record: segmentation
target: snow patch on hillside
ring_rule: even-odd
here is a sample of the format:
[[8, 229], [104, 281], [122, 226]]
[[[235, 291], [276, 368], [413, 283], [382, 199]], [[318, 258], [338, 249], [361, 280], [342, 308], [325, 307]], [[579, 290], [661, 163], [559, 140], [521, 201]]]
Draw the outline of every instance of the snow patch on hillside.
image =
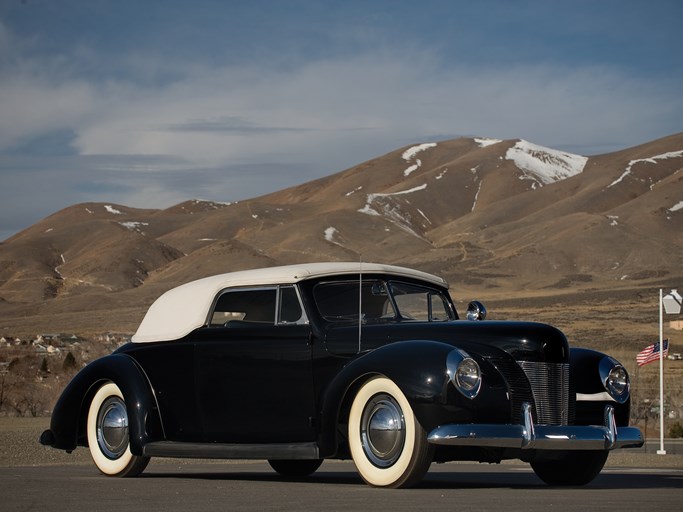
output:
[[668, 210], [669, 212], [673, 212], [681, 210], [683, 210], [683, 201], [678, 202], [678, 203]]
[[336, 245], [342, 246], [343, 247], [341, 243], [334, 238], [339, 234], [339, 231], [334, 227], [329, 227], [324, 230], [324, 234], [325, 240]]
[[402, 154], [402, 158], [407, 161], [410, 161], [418, 153], [437, 146], [437, 143], [425, 143], [418, 145], [414, 146], [408, 149]]
[[[412, 219], [411, 215], [401, 210], [400, 206], [394, 198], [397, 196], [401, 196], [427, 189], [427, 183], [419, 186], [406, 190], [393, 193], [375, 193], [367, 195], [367, 201], [365, 206], [357, 211], [358, 212], [374, 216], [382, 216], [403, 230], [420, 239], [426, 240], [416, 232], [412, 224]], [[377, 203], [377, 210], [373, 203]]]
[[61, 272], [60, 267], [64, 264], [66, 263], [66, 258], [65, 260], [64, 254], [60, 254], [60, 258], [62, 263], [62, 265], [55, 266], [54, 271], [57, 275], [59, 280], [65, 280], [65, 278]]
[[193, 203], [197, 205], [200, 204], [205, 205], [213, 209], [219, 209], [226, 206], [230, 206], [234, 204], [234, 202], [225, 202], [209, 200], [201, 199], [193, 199]]
[[501, 140], [492, 138], [488, 138], [485, 137], [481, 138], [475, 138], [474, 141], [482, 148], [497, 144], [503, 141]]
[[408, 194], [427, 189], [427, 183], [419, 186], [403, 191], [392, 193], [373, 193], [367, 195], [367, 200], [366, 205], [362, 208], [357, 211], [371, 215], [380, 216], [381, 214], [372, 208], [372, 204], [376, 199]]
[[587, 157], [559, 151], [533, 144], [524, 140], [520, 140], [506, 152], [505, 159], [512, 161], [524, 173], [519, 179], [529, 179], [542, 186], [566, 179], [582, 172], [588, 159]]
[[424, 218], [427, 223], [431, 225], [432, 223], [431, 221], [421, 209], [417, 208], [417, 212]]
[[484, 181], [480, 181], [479, 184], [477, 191], [475, 195], [473, 204], [471, 209], [472, 213], [475, 210], [479, 195], [480, 194], [483, 182]]
[[[414, 159], [417, 154], [421, 152], [431, 148], [436, 147], [437, 143], [425, 143], [418, 145], [414, 146], [406, 150], [402, 155], [403, 160], [409, 163]], [[422, 163], [420, 159], [415, 159], [415, 163], [404, 170], [404, 176], [408, 176], [415, 171], [421, 167]]]
[[144, 233], [141, 229], [141, 227], [150, 225], [146, 222], [139, 222], [131, 221], [129, 222], [120, 222], [119, 224], [124, 227], [132, 231], [135, 231], [143, 235], [144, 235]]
[[404, 176], [408, 176], [413, 172], [417, 170], [421, 165], [421, 160], [417, 159], [415, 164], [411, 166], [404, 170]]
[[113, 214], [118, 215], [122, 215], [123, 213], [110, 205], [105, 205], [104, 207], [107, 212]]
[[334, 240], [334, 236], [337, 232], [337, 229], [333, 227], [329, 227], [324, 230], [324, 236], [327, 241], [333, 242]]
[[657, 164], [657, 160], [663, 160], [671, 158], [679, 158], [683, 157], [683, 150], [679, 151], [671, 152], [653, 156], [648, 158], [641, 159], [631, 160], [625, 170], [620, 177], [607, 186], [607, 188], [611, 188], [612, 186], [616, 185], [622, 181], [631, 174], [633, 166], [639, 163], [646, 163]]

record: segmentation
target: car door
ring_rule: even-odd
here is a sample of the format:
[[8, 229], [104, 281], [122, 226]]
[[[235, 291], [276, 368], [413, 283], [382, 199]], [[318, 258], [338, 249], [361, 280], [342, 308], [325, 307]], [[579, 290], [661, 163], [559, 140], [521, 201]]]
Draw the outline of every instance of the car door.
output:
[[205, 442], [238, 443], [285, 443], [313, 441], [314, 394], [312, 383], [310, 328], [304, 314], [296, 288], [289, 286], [226, 289], [218, 298], [208, 327], [198, 331], [195, 337], [195, 360], [196, 396]]

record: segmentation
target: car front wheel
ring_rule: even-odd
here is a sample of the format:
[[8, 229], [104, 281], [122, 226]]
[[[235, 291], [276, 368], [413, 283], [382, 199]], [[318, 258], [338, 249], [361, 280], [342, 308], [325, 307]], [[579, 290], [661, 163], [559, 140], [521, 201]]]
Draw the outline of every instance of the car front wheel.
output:
[[531, 461], [531, 466], [536, 475], [548, 485], [559, 486], [579, 486], [588, 484], [600, 473], [608, 457], [608, 451], [572, 451], [538, 455], [535, 459]]
[[403, 488], [412, 486], [418, 483], [427, 471], [432, 461], [433, 448], [427, 441], [426, 433], [418, 422], [405, 396], [394, 382], [384, 377], [378, 377], [370, 380], [361, 387], [355, 397], [350, 410], [348, 430], [350, 451], [354, 462], [361, 477], [369, 484], [376, 487]]
[[149, 457], [136, 456], [131, 453], [129, 443], [128, 415], [125, 402], [122, 393], [116, 384], [109, 382], [100, 387], [93, 399], [90, 406], [87, 421], [87, 435], [90, 452], [93, 460], [98, 469], [104, 474], [109, 476], [128, 477], [136, 476], [144, 470], [149, 461]]

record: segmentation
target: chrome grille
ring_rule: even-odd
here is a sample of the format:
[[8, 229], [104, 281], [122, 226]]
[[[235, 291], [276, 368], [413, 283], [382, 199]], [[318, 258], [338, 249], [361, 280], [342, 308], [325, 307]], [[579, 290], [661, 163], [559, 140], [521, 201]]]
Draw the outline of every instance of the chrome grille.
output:
[[574, 408], [570, 401], [570, 377], [569, 364], [545, 363], [522, 361], [516, 361], [525, 373], [530, 384], [534, 399], [536, 411], [536, 420], [538, 424], [559, 425], [566, 425], [573, 421], [572, 414]]
[[508, 388], [511, 410], [510, 408], [511, 421], [515, 424], [521, 424], [523, 421], [522, 411], [524, 402], [533, 403], [534, 399], [528, 379], [523, 371], [520, 367], [514, 360], [506, 358], [491, 358], [490, 361], [505, 379]]

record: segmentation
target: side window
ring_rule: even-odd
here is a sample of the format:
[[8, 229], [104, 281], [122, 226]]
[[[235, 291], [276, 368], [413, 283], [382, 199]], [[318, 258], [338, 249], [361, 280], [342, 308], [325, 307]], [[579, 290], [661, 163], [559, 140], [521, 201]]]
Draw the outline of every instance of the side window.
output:
[[417, 290], [412, 287], [400, 286], [392, 286], [394, 297], [402, 318], [408, 320], [429, 321], [429, 293], [423, 290]]
[[442, 295], [437, 293], [430, 294], [431, 303], [432, 321], [448, 321], [451, 319], [450, 308], [448, 303]]
[[278, 313], [278, 324], [292, 324], [305, 323], [305, 318], [297, 292], [294, 286], [282, 286], [279, 288], [280, 294]]
[[449, 311], [448, 303], [440, 292], [436, 290], [409, 284], [391, 282], [391, 289], [401, 317], [405, 320], [428, 321], [446, 321], [450, 320], [452, 316]]
[[234, 290], [223, 293], [218, 300], [210, 321], [210, 326], [228, 326], [247, 325], [251, 323], [267, 324], [274, 325], [275, 321], [277, 288], [267, 289]]
[[328, 282], [318, 284], [314, 289], [314, 295], [319, 312], [327, 321], [358, 321], [359, 311], [359, 298], [362, 302], [362, 321], [367, 322], [378, 322], [391, 320], [396, 317], [389, 296], [383, 281], [369, 279], [361, 282], [356, 281]]
[[211, 317], [210, 326], [245, 327], [256, 325], [272, 325], [301, 324], [306, 323], [306, 316], [302, 308], [296, 289], [293, 285], [285, 285], [278, 288], [238, 289], [225, 291], [219, 298]]

